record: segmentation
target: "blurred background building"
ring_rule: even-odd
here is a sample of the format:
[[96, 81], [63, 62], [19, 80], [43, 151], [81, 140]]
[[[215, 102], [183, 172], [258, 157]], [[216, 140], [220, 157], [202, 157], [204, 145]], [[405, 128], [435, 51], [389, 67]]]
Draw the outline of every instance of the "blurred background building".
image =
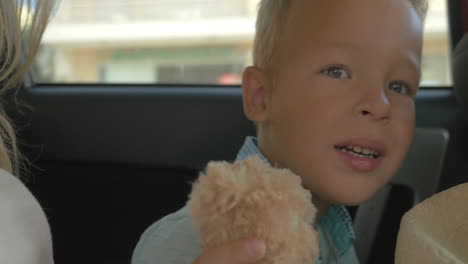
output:
[[[243, 68], [250, 63], [256, 11], [258, 0], [62, 0], [44, 37], [40, 55], [36, 65], [36, 81], [51, 83], [127, 83], [150, 84], [158, 83], [167, 84], [239, 84]], [[446, 0], [430, 0], [431, 7], [426, 24], [426, 32], [424, 45], [423, 78], [422, 86], [443, 86], [451, 84]]]

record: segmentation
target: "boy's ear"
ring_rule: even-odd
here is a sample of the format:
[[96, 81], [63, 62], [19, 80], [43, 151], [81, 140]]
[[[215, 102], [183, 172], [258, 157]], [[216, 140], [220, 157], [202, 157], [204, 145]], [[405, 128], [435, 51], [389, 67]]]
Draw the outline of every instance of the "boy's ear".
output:
[[244, 112], [248, 119], [258, 124], [258, 123], [267, 120], [267, 108], [268, 90], [266, 74], [260, 69], [254, 66], [248, 66], [244, 71], [242, 79], [243, 104]]

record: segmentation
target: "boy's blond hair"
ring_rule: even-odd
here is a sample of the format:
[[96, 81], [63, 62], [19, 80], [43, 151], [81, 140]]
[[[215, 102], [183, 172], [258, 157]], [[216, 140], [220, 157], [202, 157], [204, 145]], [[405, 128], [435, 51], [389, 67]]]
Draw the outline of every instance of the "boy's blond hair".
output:
[[[273, 64], [276, 65], [275, 61], [278, 47], [279, 40], [281, 36], [283, 26], [288, 18], [289, 12], [293, 4], [294, 0], [261, 0], [259, 4], [258, 16], [257, 17], [255, 38], [253, 52], [253, 62], [255, 66], [268, 71], [274, 70]], [[424, 20], [427, 12], [428, 6], [427, 0], [409, 0], [422, 20]]]
[[16, 92], [28, 72], [38, 48], [42, 35], [44, 31], [54, 4], [53, 0], [0, 0], [0, 109], [0, 168], [19, 176], [20, 172], [20, 155], [17, 146], [14, 127], [6, 114], [3, 103], [7, 92]]

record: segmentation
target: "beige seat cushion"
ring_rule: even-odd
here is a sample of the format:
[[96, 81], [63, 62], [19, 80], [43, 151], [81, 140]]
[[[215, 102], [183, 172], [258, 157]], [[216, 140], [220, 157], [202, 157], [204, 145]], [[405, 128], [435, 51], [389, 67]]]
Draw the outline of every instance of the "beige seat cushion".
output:
[[395, 259], [395, 263], [399, 264], [408, 263], [468, 263], [468, 184], [463, 184], [437, 194], [419, 204], [405, 214], [402, 220], [398, 236]]

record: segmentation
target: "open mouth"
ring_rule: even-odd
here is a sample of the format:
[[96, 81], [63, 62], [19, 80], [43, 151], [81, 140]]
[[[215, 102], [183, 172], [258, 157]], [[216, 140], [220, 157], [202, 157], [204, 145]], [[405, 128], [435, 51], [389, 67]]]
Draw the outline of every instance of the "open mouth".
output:
[[354, 156], [362, 158], [378, 159], [381, 155], [378, 151], [368, 148], [356, 146], [335, 146], [335, 149], [351, 155]]
[[384, 157], [387, 156], [387, 152], [386, 145], [382, 141], [365, 138], [354, 138], [334, 145], [335, 151], [340, 155], [338, 155], [344, 163], [354, 170], [361, 172], [367, 173], [371, 172], [375, 170], [380, 166], [382, 162]]

